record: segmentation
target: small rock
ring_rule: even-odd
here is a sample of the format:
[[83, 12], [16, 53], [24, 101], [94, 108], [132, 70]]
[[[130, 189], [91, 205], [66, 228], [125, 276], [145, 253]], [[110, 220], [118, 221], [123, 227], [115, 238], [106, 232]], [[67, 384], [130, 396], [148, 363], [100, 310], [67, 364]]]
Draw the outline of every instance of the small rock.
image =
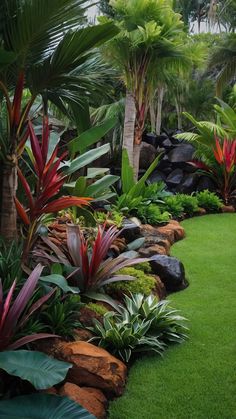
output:
[[73, 364], [73, 367], [69, 371], [68, 376], [68, 380], [74, 384], [79, 385], [98, 388], [104, 391], [106, 394], [119, 396], [123, 393], [127, 374], [127, 369], [124, 363], [117, 359], [104, 349], [91, 344], [90, 343], [77, 341], [78, 342], [66, 342], [60, 345], [55, 352], [56, 356], [65, 361]]
[[206, 215], [207, 212], [205, 208], [203, 208], [199, 207], [198, 212], [198, 214], [202, 216], [202, 215]]
[[169, 152], [168, 157], [169, 161], [173, 163], [187, 162], [192, 160], [193, 156], [193, 155], [195, 151], [194, 147], [190, 144], [182, 144], [178, 146], [177, 146], [172, 150]]
[[126, 242], [129, 243], [135, 240], [140, 237], [140, 227], [134, 222], [128, 219], [125, 219], [122, 226], [122, 230], [119, 236], [119, 237], [123, 238], [121, 237], [125, 238]]
[[65, 396], [79, 404], [92, 414], [98, 419], [106, 419], [106, 414], [107, 400], [102, 391], [95, 388], [87, 387], [82, 388], [77, 385], [73, 384], [67, 381], [61, 388], [59, 392], [60, 396]]
[[230, 205], [225, 205], [221, 207], [221, 211], [224, 213], [234, 213], [235, 211], [235, 210], [234, 206]]
[[165, 286], [167, 291], [170, 292], [181, 290], [187, 287], [187, 283], [185, 277], [185, 272], [183, 264], [178, 259], [174, 257], [170, 257], [163, 255], [157, 255], [153, 261], [151, 261], [151, 264], [153, 272], [160, 277]]
[[172, 244], [177, 241], [183, 239], [185, 236], [185, 231], [183, 227], [176, 221], [171, 219], [167, 225], [162, 227], [158, 227], [158, 232], [164, 235]]
[[183, 173], [182, 169], [176, 169], [172, 171], [168, 177], [167, 176], [166, 182], [168, 185], [175, 186], [180, 184], [183, 178]]
[[163, 255], [167, 255], [168, 254], [166, 249], [165, 248], [165, 247], [158, 245], [154, 245], [146, 248], [140, 248], [139, 251], [140, 256], [143, 257], [148, 258], [157, 254]]

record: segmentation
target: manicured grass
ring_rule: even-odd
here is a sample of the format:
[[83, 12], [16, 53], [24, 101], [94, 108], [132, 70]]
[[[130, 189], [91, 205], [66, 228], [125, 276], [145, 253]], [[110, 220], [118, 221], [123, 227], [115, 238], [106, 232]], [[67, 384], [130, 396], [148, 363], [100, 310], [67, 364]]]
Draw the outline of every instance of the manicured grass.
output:
[[182, 345], [173, 347], [166, 352], [163, 359], [153, 356], [138, 360], [131, 369], [125, 394], [111, 404], [109, 419], [236, 419], [236, 240], [236, 214], [224, 214], [193, 218], [182, 223], [186, 230], [187, 238], [175, 245], [172, 249], [172, 254], [182, 260], [185, 266], [190, 285], [187, 289], [179, 293], [173, 294], [169, 297], [175, 307], [179, 308], [182, 314], [189, 319], [190, 335], [190, 340]]

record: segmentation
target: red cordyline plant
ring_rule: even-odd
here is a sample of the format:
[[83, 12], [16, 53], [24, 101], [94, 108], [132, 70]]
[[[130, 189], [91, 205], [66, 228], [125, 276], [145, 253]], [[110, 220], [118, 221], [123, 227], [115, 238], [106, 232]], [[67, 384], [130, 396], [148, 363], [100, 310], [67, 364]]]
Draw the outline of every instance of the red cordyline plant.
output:
[[42, 265], [38, 264], [33, 271], [18, 294], [13, 302], [13, 296], [16, 285], [16, 279], [13, 283], [6, 297], [4, 299], [2, 285], [0, 280], [0, 352], [6, 349], [11, 350], [16, 349], [24, 345], [39, 339], [51, 337], [55, 337], [55, 335], [43, 333], [34, 334], [23, 337], [14, 341], [14, 337], [27, 322], [31, 315], [38, 309], [51, 297], [55, 290], [53, 290], [38, 300], [30, 307], [28, 309], [26, 313], [24, 312], [34, 292], [43, 269]]
[[32, 245], [33, 238], [38, 227], [42, 219], [43, 215], [56, 212], [71, 206], [84, 206], [89, 204], [90, 198], [67, 196], [59, 197], [57, 196], [65, 182], [67, 176], [64, 175], [60, 169], [61, 162], [65, 157], [67, 152], [63, 153], [60, 157], [57, 157], [58, 151], [58, 146], [56, 146], [49, 157], [48, 156], [50, 134], [49, 129], [48, 118], [44, 116], [42, 138], [40, 143], [35, 133], [31, 121], [28, 125], [28, 131], [30, 138], [33, 160], [33, 168], [36, 179], [35, 195], [32, 193], [29, 185], [20, 168], [18, 168], [18, 176], [26, 195], [28, 203], [28, 209], [24, 208], [16, 197], [15, 200], [17, 211], [22, 221], [28, 228], [28, 232], [25, 249], [25, 254], [27, 255]]
[[222, 143], [218, 138], [215, 138], [215, 148], [213, 148], [214, 160], [212, 160], [212, 164], [206, 164], [202, 162], [198, 161], [193, 161], [192, 164], [196, 167], [205, 171], [212, 179], [217, 185], [219, 194], [221, 195], [225, 203], [228, 204], [229, 200], [236, 190], [236, 139], [232, 140], [224, 139]]
[[46, 237], [42, 237], [43, 241], [53, 250], [54, 255], [50, 255], [49, 252], [40, 250], [34, 252], [35, 256], [43, 257], [52, 262], [56, 262], [76, 267], [73, 277], [76, 281], [82, 293], [92, 298], [106, 301], [111, 303], [111, 299], [108, 301], [108, 296], [95, 294], [101, 288], [113, 282], [125, 280], [134, 280], [133, 276], [123, 275], [116, 273], [122, 268], [140, 263], [149, 261], [151, 258], [143, 258], [129, 259], [121, 255], [113, 259], [112, 257], [106, 258], [111, 245], [120, 233], [116, 226], [112, 226], [106, 230], [105, 225], [98, 227], [97, 235], [92, 246], [86, 240], [78, 225], [67, 225], [67, 254], [63, 253], [59, 248]]

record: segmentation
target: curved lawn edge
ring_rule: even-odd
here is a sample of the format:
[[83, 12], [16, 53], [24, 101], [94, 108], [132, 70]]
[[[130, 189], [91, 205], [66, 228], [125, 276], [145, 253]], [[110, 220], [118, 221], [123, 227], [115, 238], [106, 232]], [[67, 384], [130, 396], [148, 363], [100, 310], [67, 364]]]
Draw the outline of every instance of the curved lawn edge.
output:
[[110, 407], [110, 419], [215, 419], [229, 419], [236, 418], [236, 406], [235, 393], [236, 389], [235, 370], [236, 363], [235, 350], [236, 309], [235, 305], [236, 281], [236, 214], [215, 214], [185, 220], [182, 224], [186, 231], [186, 238], [172, 247], [172, 255], [178, 257], [184, 264], [190, 284], [188, 288], [183, 291], [170, 295], [168, 299], [172, 302], [173, 307], [180, 309], [181, 313], [189, 319], [190, 335], [190, 340], [182, 345], [173, 347], [166, 352], [163, 359], [154, 356], [144, 357], [135, 363], [130, 371], [127, 388], [123, 397], [114, 401]]

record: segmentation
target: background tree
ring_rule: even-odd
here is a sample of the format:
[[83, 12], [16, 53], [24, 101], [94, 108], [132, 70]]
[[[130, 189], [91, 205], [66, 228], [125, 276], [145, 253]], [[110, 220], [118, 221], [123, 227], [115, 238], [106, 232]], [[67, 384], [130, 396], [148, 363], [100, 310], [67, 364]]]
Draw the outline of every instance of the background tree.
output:
[[[105, 51], [106, 57], [120, 70], [122, 78], [126, 86], [126, 98], [123, 146], [128, 150], [129, 158], [135, 170], [136, 177], [138, 173], [139, 161], [140, 145], [147, 115], [152, 98], [156, 87], [155, 83], [158, 67], [170, 61], [177, 63], [184, 58], [183, 47], [183, 24], [179, 15], [174, 12], [171, 6], [172, 2], [165, 0], [154, 1], [152, 0], [135, 0], [128, 2], [121, 0], [115, 0], [110, 3], [115, 10], [115, 19], [112, 21], [117, 22], [121, 32], [111, 41], [107, 45]], [[103, 17], [103, 22], [106, 21]]]

